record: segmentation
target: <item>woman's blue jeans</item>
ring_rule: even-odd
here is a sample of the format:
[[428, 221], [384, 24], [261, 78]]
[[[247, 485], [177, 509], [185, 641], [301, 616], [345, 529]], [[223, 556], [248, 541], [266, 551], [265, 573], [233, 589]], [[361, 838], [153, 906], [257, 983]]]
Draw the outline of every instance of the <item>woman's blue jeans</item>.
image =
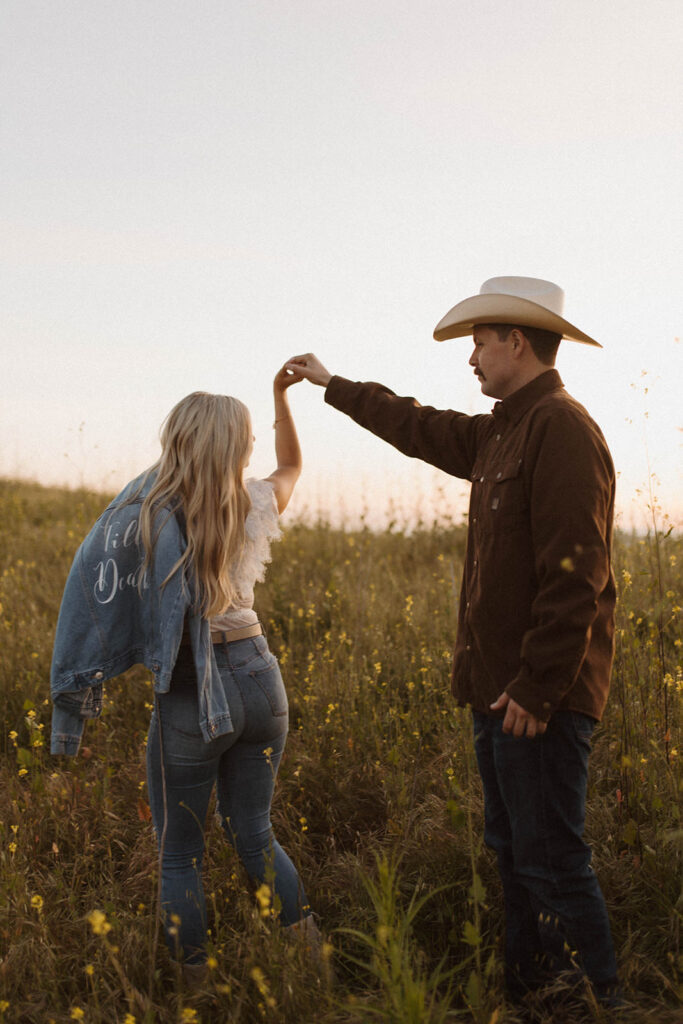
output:
[[166, 939], [173, 956], [187, 962], [201, 963], [206, 957], [206, 910], [201, 874], [205, 840], [204, 829], [210, 798], [215, 784], [218, 813], [225, 833], [252, 879], [273, 884], [282, 925], [290, 925], [311, 913], [297, 871], [273, 835], [269, 812], [276, 778], [288, 731], [288, 700], [277, 661], [271, 653], [263, 636], [214, 646], [215, 655], [228, 701], [235, 731], [206, 744], [198, 724], [196, 676], [190, 647], [181, 647], [168, 693], [158, 696], [150, 725], [147, 749], [148, 782], [153, 823], [162, 852], [161, 897]]
[[474, 712], [475, 750], [485, 795], [485, 843], [496, 851], [505, 904], [506, 936], [505, 948], [506, 984], [513, 998], [538, 987], [553, 974], [567, 969], [587, 975], [598, 997], [608, 997], [617, 984], [615, 955], [605, 903], [591, 864], [591, 850], [583, 839], [588, 766], [594, 719], [568, 710], [553, 713], [545, 733], [532, 739], [515, 737], [502, 731], [502, 719]]

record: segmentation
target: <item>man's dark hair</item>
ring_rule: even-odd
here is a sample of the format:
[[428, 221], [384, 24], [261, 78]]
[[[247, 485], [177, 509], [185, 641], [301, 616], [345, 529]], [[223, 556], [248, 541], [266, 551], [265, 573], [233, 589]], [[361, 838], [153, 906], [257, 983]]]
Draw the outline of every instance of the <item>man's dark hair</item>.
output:
[[517, 329], [527, 337], [534, 353], [539, 360], [546, 365], [553, 367], [562, 335], [542, 329], [521, 325], [492, 323], [486, 325], [496, 332], [500, 341], [504, 341], [513, 329]]

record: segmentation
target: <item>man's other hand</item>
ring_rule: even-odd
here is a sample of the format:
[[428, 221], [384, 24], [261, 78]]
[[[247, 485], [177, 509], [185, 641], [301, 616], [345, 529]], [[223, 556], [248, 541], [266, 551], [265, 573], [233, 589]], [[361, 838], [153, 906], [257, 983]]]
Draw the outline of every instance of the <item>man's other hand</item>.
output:
[[548, 724], [542, 721], [532, 714], [528, 712], [510, 697], [504, 691], [495, 702], [490, 705], [492, 711], [499, 711], [505, 708], [505, 716], [503, 722], [503, 732], [510, 733], [517, 738], [523, 737], [532, 738], [545, 732]]

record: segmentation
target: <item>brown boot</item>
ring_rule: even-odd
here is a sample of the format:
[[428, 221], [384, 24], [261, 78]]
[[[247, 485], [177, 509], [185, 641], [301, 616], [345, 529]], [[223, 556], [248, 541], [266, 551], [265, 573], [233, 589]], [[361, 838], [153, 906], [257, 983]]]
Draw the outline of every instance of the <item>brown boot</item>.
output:
[[184, 985], [188, 992], [194, 993], [199, 991], [205, 983], [208, 973], [208, 966], [206, 962], [197, 964], [182, 963], [182, 972]]
[[318, 970], [321, 978], [328, 988], [334, 983], [334, 973], [331, 959], [332, 945], [326, 942], [316, 923], [314, 916], [310, 914], [299, 921], [285, 928], [285, 932], [295, 941], [299, 942]]

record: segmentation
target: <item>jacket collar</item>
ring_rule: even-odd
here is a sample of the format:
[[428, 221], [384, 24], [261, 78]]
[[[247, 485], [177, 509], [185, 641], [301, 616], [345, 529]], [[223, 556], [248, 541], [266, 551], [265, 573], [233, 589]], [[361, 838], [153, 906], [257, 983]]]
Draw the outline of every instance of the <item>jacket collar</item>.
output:
[[554, 368], [544, 372], [503, 400], [496, 403], [493, 409], [493, 415], [513, 424], [518, 422], [527, 411], [546, 395], [563, 388], [563, 383], [558, 372]]

